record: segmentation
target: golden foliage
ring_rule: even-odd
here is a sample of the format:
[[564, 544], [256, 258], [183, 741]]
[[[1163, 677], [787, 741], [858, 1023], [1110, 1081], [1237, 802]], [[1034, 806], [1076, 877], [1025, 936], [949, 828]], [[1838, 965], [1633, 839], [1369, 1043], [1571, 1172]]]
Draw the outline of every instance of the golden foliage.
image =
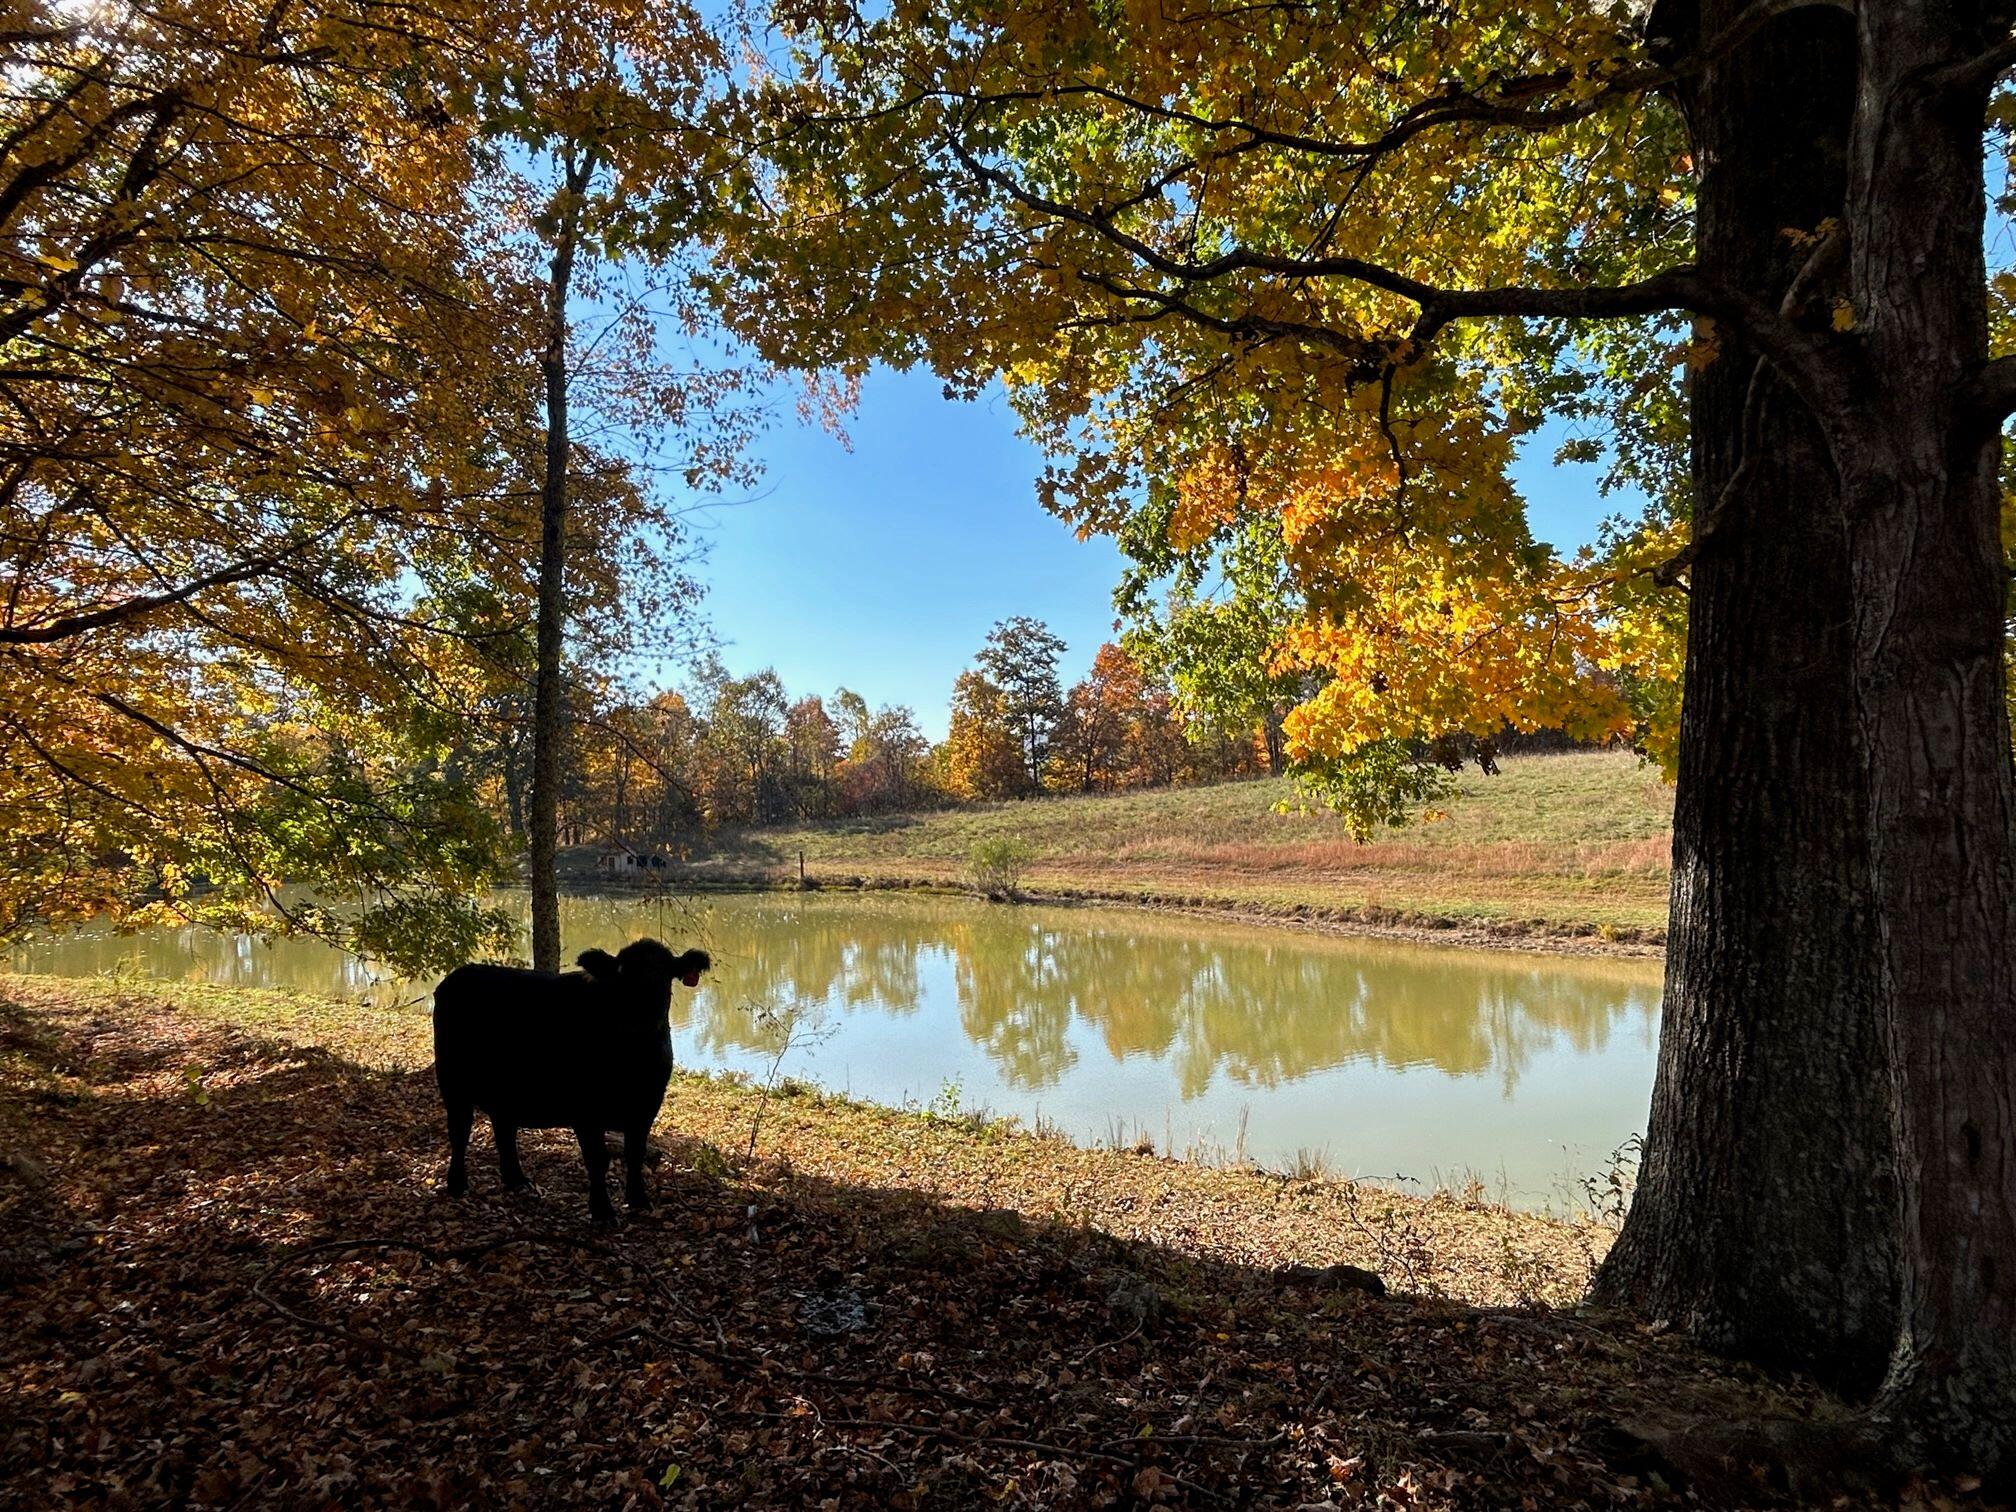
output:
[[948, 733], [940, 752], [941, 780], [948, 793], [968, 801], [1004, 798], [1020, 792], [1026, 780], [1020, 742], [1010, 721], [1005, 694], [980, 673], [969, 669], [955, 683]]
[[[617, 30], [656, 62], [658, 118], [692, 104], [707, 62], [691, 11], [646, 0], [567, 8], [457, 1], [395, 15], [362, 0], [275, 7], [242, 0], [173, 0], [147, 9], [26, 0], [0, 43], [0, 564], [0, 851], [0, 930], [138, 903], [273, 926], [293, 922], [379, 949], [415, 946], [431, 917], [456, 919], [450, 951], [504, 942], [496, 920], [459, 903], [500, 875], [501, 857], [477, 796], [475, 720], [511, 712], [526, 570], [538, 533], [530, 488], [541, 440], [528, 382], [540, 338], [522, 202], [493, 140], [535, 106], [547, 129], [605, 109], [602, 95], [554, 83]], [[741, 422], [709, 423], [737, 390], [733, 376], [665, 381], [629, 330], [600, 345], [590, 382], [603, 416], [694, 422], [678, 467], [691, 482], [732, 474]], [[649, 479], [593, 447], [577, 448], [581, 601], [592, 610], [668, 560]], [[676, 132], [617, 158], [616, 189], [656, 211], [637, 183], [673, 172]], [[366, 909], [298, 904], [276, 890], [297, 877]]]

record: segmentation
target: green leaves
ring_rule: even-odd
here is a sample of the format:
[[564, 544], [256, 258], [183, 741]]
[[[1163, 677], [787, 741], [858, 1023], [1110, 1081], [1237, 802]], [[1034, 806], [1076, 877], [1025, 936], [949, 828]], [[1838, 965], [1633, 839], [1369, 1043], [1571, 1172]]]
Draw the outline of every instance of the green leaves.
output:
[[[11, 209], [0, 273], [34, 294], [0, 313], [10, 384], [0, 443], [18, 463], [0, 497], [0, 592], [16, 651], [0, 700], [0, 930], [143, 910], [258, 930], [309, 929], [413, 968], [512, 945], [498, 917], [471, 901], [511, 872], [495, 784], [524, 664], [517, 622], [538, 525], [524, 504], [541, 439], [524, 376], [544, 339], [528, 221], [583, 218], [591, 247], [633, 253], [647, 208], [675, 241], [649, 249], [676, 292], [621, 290], [616, 309], [670, 304], [683, 321], [699, 309], [670, 263], [693, 229], [687, 188], [712, 142], [691, 123], [721, 56], [696, 12], [674, 0], [605, 0], [569, 7], [459, 1], [393, 18], [349, 0], [315, 0], [277, 12], [248, 0], [180, 0], [78, 29], [38, 0], [0, 51], [21, 88], [0, 105], [0, 129], [14, 145], [0, 176]], [[740, 447], [757, 419], [742, 374], [670, 374], [654, 362], [650, 320], [611, 321], [576, 380], [602, 435], [645, 436], [634, 448], [579, 446], [577, 613], [595, 657], [616, 664], [649, 633], [680, 635], [697, 588], [679, 569], [682, 537], [652, 483], [663, 472], [698, 488], [748, 478]], [[517, 194], [528, 148], [570, 144], [605, 171], [546, 195]], [[630, 593], [652, 598], [652, 616], [628, 614]]]
[[1402, 828], [1424, 812], [1452, 799], [1456, 791], [1455, 775], [1413, 742], [1391, 739], [1369, 742], [1342, 756], [1305, 756], [1292, 767], [1298, 789], [1338, 814], [1355, 840], [1366, 841], [1378, 828]]

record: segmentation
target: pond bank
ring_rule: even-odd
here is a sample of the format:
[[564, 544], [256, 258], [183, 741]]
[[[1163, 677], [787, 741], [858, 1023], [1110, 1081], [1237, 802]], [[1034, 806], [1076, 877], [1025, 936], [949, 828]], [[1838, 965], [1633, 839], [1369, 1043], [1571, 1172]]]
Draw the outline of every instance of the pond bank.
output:
[[[1413, 941], [1576, 954], [1649, 956], [1663, 948], [1669, 885], [1671, 794], [1654, 771], [1622, 751], [1507, 758], [1497, 776], [1465, 773], [1445, 816], [1356, 843], [1333, 816], [1308, 811], [1290, 782], [1273, 778], [1112, 794], [1053, 795], [1022, 801], [708, 832], [670, 860], [666, 880], [682, 887], [796, 888], [801, 877], [821, 887], [967, 889], [974, 851], [1011, 849], [1022, 854], [1020, 888], [1035, 900], [1184, 910], [1254, 922]], [[604, 887], [596, 851], [571, 852], [576, 883]]]
[[[997, 1125], [687, 1078], [660, 1123], [659, 1210], [610, 1237], [580, 1228], [581, 1176], [569, 1139], [532, 1137], [526, 1163], [544, 1198], [507, 1201], [484, 1170], [464, 1203], [437, 1196], [442, 1151], [423, 1013], [236, 988], [0, 977], [0, 1220], [9, 1234], [0, 1304], [0, 1490], [25, 1502], [561, 1502], [648, 1506], [1421, 1506], [1769, 1504], [1780, 1499], [1752, 1466], [1692, 1462], [1663, 1422], [1831, 1413], [1824, 1398], [1703, 1356], [1672, 1335], [1544, 1307], [1576, 1298], [1606, 1232], [1468, 1204], [1073, 1147]], [[1291, 1266], [1340, 1261], [1382, 1271], [1387, 1299]]]
[[[1019, 888], [1013, 899], [988, 898], [995, 903], [1062, 907], [1089, 906], [1136, 909], [1315, 933], [1469, 949], [1506, 950], [1549, 955], [1658, 960], [1665, 954], [1665, 929], [1656, 927], [1512, 917], [1496, 918], [1394, 909], [1376, 903], [1336, 906], [1305, 902], [1268, 902], [1172, 891], [1041, 884]], [[979, 897], [975, 890], [947, 876], [808, 872], [801, 883], [798, 874], [673, 866], [663, 887], [609, 880], [581, 870], [562, 877], [562, 889], [576, 896], [612, 895], [650, 897], [661, 891], [688, 892], [912, 891], [944, 896]]]
[[[562, 898], [563, 955], [647, 935], [708, 949], [716, 964], [697, 992], [676, 994], [671, 1021], [680, 1066], [764, 1078], [778, 1071], [887, 1107], [933, 1104], [992, 1109], [1097, 1145], [1131, 1144], [1145, 1132], [1160, 1152], [1383, 1180], [1400, 1174], [1433, 1188], [1484, 1180], [1495, 1199], [1550, 1211], [1577, 1211], [1583, 1183], [1641, 1128], [1653, 1077], [1659, 980], [1655, 963], [1369, 940], [1155, 910], [989, 905], [963, 893], [827, 890]], [[378, 979], [367, 966], [313, 941], [248, 939], [187, 930], [125, 936], [99, 931], [24, 945], [0, 965], [14, 973], [191, 982], [424, 1006], [433, 982]]]
[[[1479, 1187], [1419, 1195], [1374, 1184], [1265, 1171], [1246, 1164], [1196, 1162], [1159, 1154], [1145, 1137], [1126, 1150], [1079, 1145], [1051, 1131], [1025, 1129], [1015, 1120], [945, 1105], [898, 1110], [842, 1096], [786, 1077], [768, 1091], [744, 1078], [679, 1071], [656, 1135], [712, 1148], [699, 1163], [718, 1175], [735, 1159], [753, 1161], [817, 1180], [916, 1192], [969, 1205], [1009, 1207], [1030, 1217], [1099, 1228], [1130, 1239], [1182, 1243], [1228, 1260], [1260, 1265], [1349, 1263], [1377, 1271], [1399, 1288], [1480, 1304], [1565, 1304], [1578, 1299], [1611, 1240], [1609, 1226], [1525, 1213], [1487, 1199]], [[56, 1017], [110, 1014], [122, 1023], [183, 1022], [326, 1052], [371, 1070], [411, 1074], [432, 1065], [431, 1016], [425, 1006], [375, 1006], [290, 992], [165, 982], [95, 980], [0, 975], [0, 1002]]]

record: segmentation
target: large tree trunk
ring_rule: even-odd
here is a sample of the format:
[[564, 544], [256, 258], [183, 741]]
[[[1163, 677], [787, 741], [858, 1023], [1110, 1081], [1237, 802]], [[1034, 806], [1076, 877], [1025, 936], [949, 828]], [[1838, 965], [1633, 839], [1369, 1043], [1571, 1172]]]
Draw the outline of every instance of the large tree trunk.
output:
[[1902, 1326], [1880, 1406], [1925, 1458], [1988, 1472], [2016, 1470], [2016, 800], [2002, 675], [2008, 582], [1999, 537], [1999, 417], [1975, 412], [1968, 388], [1987, 356], [1982, 135], [1987, 89], [1939, 90], [1931, 83], [2007, 26], [1966, 28], [1959, 11], [1893, 2], [1863, 8], [1863, 100], [1850, 153], [1851, 280], [1858, 342], [1869, 360], [1864, 392], [1835, 444], [1848, 494], [1860, 719], [1870, 767], [1872, 857], [1902, 1184]]
[[529, 878], [532, 919], [532, 959], [535, 970], [558, 971], [561, 951], [557, 877], [558, 813], [563, 733], [561, 687], [565, 600], [565, 545], [569, 454], [567, 345], [569, 296], [576, 251], [579, 200], [591, 170], [570, 157], [565, 168], [566, 199], [558, 220], [549, 268], [544, 352], [541, 361], [546, 417], [538, 577], [532, 768], [529, 805]]
[[[1720, 1349], [1814, 1371], [1843, 1386], [1873, 1385], [1890, 1348], [1895, 1318], [1895, 1205], [1868, 862], [1868, 813], [1853, 701], [1847, 550], [1836, 483], [1819, 427], [1726, 331], [1719, 354], [1692, 383], [1694, 537], [1662, 1048], [1638, 1190], [1623, 1232], [1598, 1280], [1598, 1297], [1671, 1319]], [[1856, 79], [1851, 25], [1835, 14], [1811, 11], [1776, 21], [1701, 78], [1684, 100], [1699, 171], [1699, 258], [1707, 273], [1778, 300], [1807, 257], [1780, 230], [1808, 230], [1843, 212], [1847, 135]], [[1662, 5], [1653, 21], [1684, 52], [1697, 19]], [[1742, 7], [1738, 0], [1706, 0], [1697, 31], [1713, 36]]]

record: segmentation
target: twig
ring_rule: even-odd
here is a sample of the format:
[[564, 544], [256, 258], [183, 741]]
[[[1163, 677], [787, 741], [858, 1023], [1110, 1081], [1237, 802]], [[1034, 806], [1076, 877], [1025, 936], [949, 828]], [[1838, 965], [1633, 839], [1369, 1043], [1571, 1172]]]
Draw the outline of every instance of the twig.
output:
[[[1032, 1451], [1060, 1458], [1094, 1459], [1138, 1470], [1139, 1459], [1102, 1449], [1068, 1445], [1049, 1441], [970, 1433], [935, 1425], [914, 1424], [891, 1420], [851, 1419], [824, 1417], [816, 1419], [820, 1426], [897, 1432], [982, 1446]], [[1172, 1484], [1192, 1494], [1216, 1503], [1228, 1503], [1231, 1498], [1161, 1469]], [[805, 1415], [749, 1409], [723, 1409], [730, 1416], [770, 1421], [803, 1421]]]
[[252, 1284], [252, 1294], [282, 1316], [308, 1329], [409, 1359], [420, 1359], [420, 1352], [409, 1346], [357, 1330], [347, 1324], [313, 1317], [279, 1300], [267, 1288], [278, 1275], [313, 1256], [372, 1250], [413, 1253], [435, 1263], [473, 1260], [501, 1248], [520, 1243], [544, 1243], [608, 1254], [607, 1246], [581, 1236], [542, 1232], [506, 1235], [463, 1246], [445, 1248], [404, 1240], [379, 1237], [322, 1241], [289, 1252], [270, 1264]]
[[1275, 1447], [1286, 1441], [1289, 1431], [1284, 1429], [1261, 1439], [1195, 1434], [1165, 1434], [1157, 1432], [1144, 1436], [1108, 1439], [1101, 1442], [1108, 1445], [1131, 1444], [1147, 1445], [1158, 1444], [1186, 1444], [1247, 1450], [1257, 1450]]
[[799, 1381], [852, 1390], [885, 1391], [935, 1398], [978, 1411], [1004, 1411], [1004, 1404], [959, 1393], [946, 1388], [885, 1379], [853, 1377], [803, 1369], [751, 1353], [738, 1356], [670, 1336], [648, 1324], [640, 1323], [595, 1341], [605, 1345], [641, 1335], [670, 1348], [734, 1369], [745, 1369], [752, 1365]]
[[303, 1313], [281, 1302], [263, 1289], [270, 1274], [253, 1283], [252, 1294], [287, 1319], [313, 1331], [340, 1338], [359, 1345], [408, 1358], [418, 1358], [418, 1353], [407, 1346], [357, 1331], [347, 1325], [319, 1319]]
[[1071, 1366], [1074, 1370], [1082, 1367], [1095, 1356], [1104, 1350], [1124, 1344], [1137, 1337], [1142, 1331], [1143, 1325], [1138, 1322], [1128, 1333], [1117, 1338], [1102, 1341], [1095, 1344], [1078, 1357]]

